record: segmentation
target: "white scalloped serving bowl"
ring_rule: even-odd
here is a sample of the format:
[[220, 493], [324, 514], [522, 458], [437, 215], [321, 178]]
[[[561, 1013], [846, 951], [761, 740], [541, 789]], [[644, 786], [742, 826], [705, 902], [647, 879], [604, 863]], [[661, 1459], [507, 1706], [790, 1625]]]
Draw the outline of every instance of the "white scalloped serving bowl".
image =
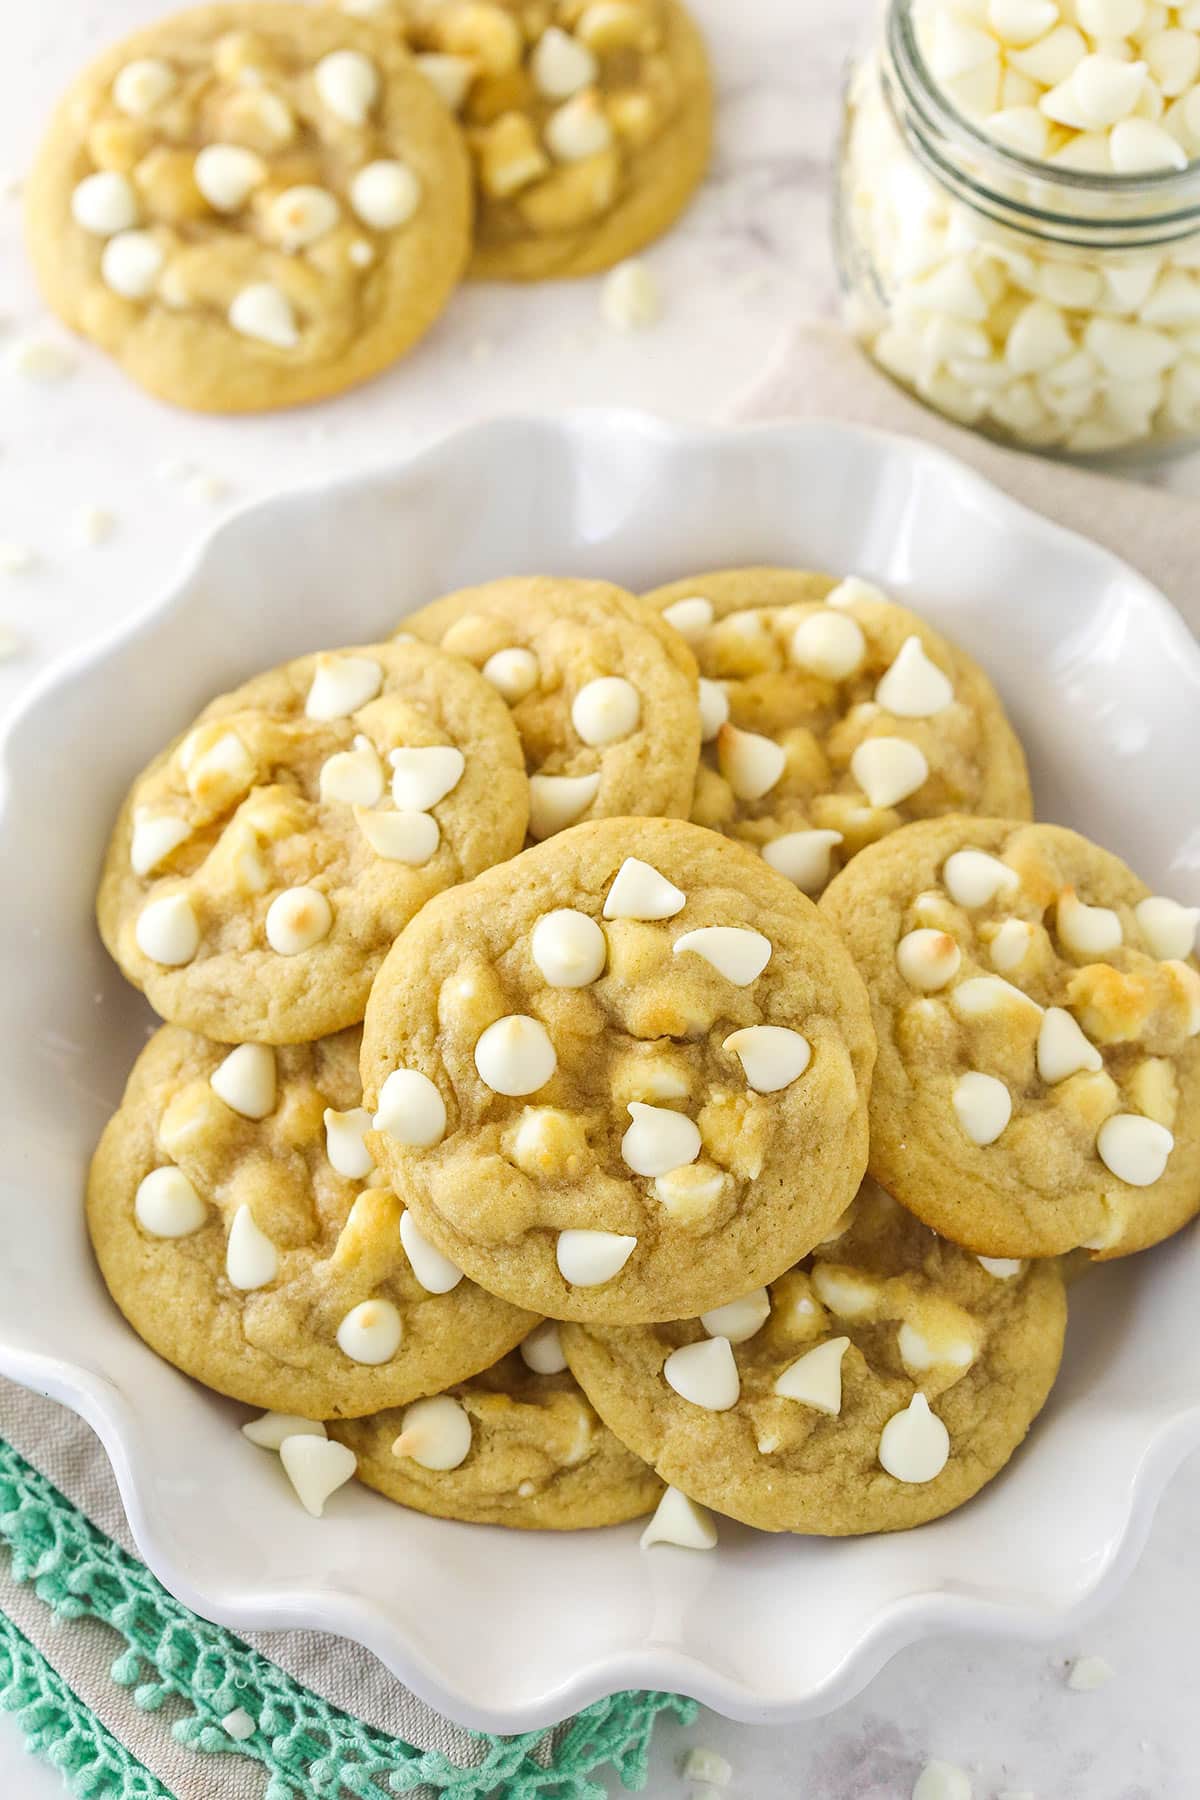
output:
[[93, 888], [110, 823], [131, 774], [213, 694], [289, 655], [384, 635], [406, 609], [457, 585], [519, 571], [605, 575], [638, 589], [704, 567], [769, 560], [861, 572], [911, 600], [983, 662], [997, 680], [1030, 753], [1041, 816], [1074, 824], [1127, 857], [1157, 889], [1200, 901], [1200, 831], [1195, 817], [1200, 650], [1160, 594], [1112, 556], [1024, 510], [947, 457], [915, 443], [837, 424], [805, 423], [728, 432], [676, 429], [639, 416], [598, 413], [475, 427], [392, 469], [275, 497], [222, 524], [172, 589], [108, 642], [50, 673], [11, 724], [3, 747], [0, 801], [0, 982], [6, 1025], [0, 1056], [0, 1371], [77, 1409], [105, 1442], [142, 1555], [167, 1586], [198, 1611], [235, 1629], [311, 1626], [361, 1641], [430, 1703], [472, 1727], [512, 1732], [557, 1720], [605, 1692], [638, 1686], [684, 1691], [737, 1718], [786, 1721], [830, 1709], [857, 1692], [899, 1646], [935, 1631], [1048, 1636], [1109, 1592], [1134, 1562], [1168, 1474], [1200, 1437], [1199, 1238], [1192, 1230], [1153, 1253], [1101, 1271], [1074, 1291], [1067, 1363], [1046, 1412], [1009, 1470], [960, 1513], [909, 1534], [836, 1542], [766, 1537], [726, 1523], [716, 1554], [637, 1549], [638, 1527], [544, 1536], [460, 1526], [396, 1509], [352, 1484], [317, 1522], [302, 1513], [275, 1459], [249, 1446], [236, 1427], [245, 1415], [152, 1356], [109, 1303], [87, 1250], [81, 1200], [87, 1159], [149, 1025], [148, 1011], [104, 956], [92, 923]]

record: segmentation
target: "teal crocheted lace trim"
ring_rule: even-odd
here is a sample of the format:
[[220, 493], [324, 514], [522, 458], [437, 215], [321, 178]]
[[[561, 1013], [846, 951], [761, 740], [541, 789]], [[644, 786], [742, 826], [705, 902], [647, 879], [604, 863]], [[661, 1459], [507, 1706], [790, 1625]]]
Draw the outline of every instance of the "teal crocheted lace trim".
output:
[[[263, 1800], [385, 1800], [424, 1787], [457, 1800], [606, 1800], [596, 1776], [612, 1767], [629, 1790], [643, 1787], [650, 1739], [658, 1716], [666, 1711], [690, 1722], [695, 1703], [666, 1693], [625, 1693], [597, 1703], [579, 1714], [560, 1737], [549, 1767], [534, 1756], [546, 1733], [481, 1738], [483, 1760], [467, 1769], [372, 1728], [312, 1693], [229, 1632], [198, 1617], [173, 1598], [145, 1567], [92, 1525], [50, 1482], [0, 1439], [0, 1543], [7, 1547], [15, 1580], [33, 1582], [37, 1595], [62, 1619], [94, 1618], [111, 1627], [125, 1643], [112, 1664], [112, 1676], [149, 1713], [174, 1700], [187, 1710], [169, 1726], [176, 1740], [194, 1751], [236, 1753], [259, 1762], [270, 1773]], [[0, 1614], [0, 1707], [16, 1714], [30, 1745], [60, 1767], [74, 1792], [91, 1800], [172, 1800], [167, 1790], [115, 1740], [22, 1634]], [[235, 1741], [220, 1720], [239, 1707], [258, 1722], [253, 1737]]]

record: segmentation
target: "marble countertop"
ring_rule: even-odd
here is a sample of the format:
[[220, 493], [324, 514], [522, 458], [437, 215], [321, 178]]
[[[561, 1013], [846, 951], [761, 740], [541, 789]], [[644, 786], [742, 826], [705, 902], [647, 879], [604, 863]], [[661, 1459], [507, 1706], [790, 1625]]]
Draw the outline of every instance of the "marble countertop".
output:
[[[0, 543], [26, 546], [38, 560], [27, 574], [0, 574], [0, 628], [22, 639], [22, 653], [0, 664], [1, 711], [49, 660], [79, 647], [152, 599], [222, 511], [284, 485], [397, 457], [455, 426], [500, 412], [601, 404], [639, 406], [687, 420], [719, 418], [761, 368], [779, 331], [798, 316], [833, 312], [835, 291], [827, 234], [828, 177], [842, 63], [868, 11], [864, 0], [692, 0], [712, 42], [721, 88], [714, 173], [679, 229], [646, 256], [663, 292], [664, 316], [652, 330], [618, 335], [601, 321], [596, 281], [531, 289], [466, 288], [418, 352], [368, 388], [297, 415], [230, 421], [177, 414], [140, 395], [99, 355], [77, 346], [75, 371], [56, 384], [33, 383], [10, 368], [6, 346], [28, 335], [68, 341], [42, 313], [21, 253], [18, 185], [49, 107], [73, 69], [106, 41], [165, 10], [158, 0], [71, 0], [71, 5], [11, 6], [5, 16], [5, 104], [0, 114]], [[923, 1760], [940, 1755], [969, 1769], [977, 1800], [1028, 1790], [1039, 1800], [1185, 1800], [1199, 1790], [1200, 1718], [1190, 1695], [1189, 1604], [1200, 1588], [1194, 1522], [1200, 1502], [1200, 1457], [1175, 1478], [1138, 1569], [1109, 1613], [1053, 1647], [931, 1642], [901, 1654], [860, 1699], [828, 1719], [785, 1730], [735, 1726], [708, 1716], [687, 1734], [664, 1728], [655, 1747], [652, 1800], [686, 1800], [674, 1759], [692, 1742], [720, 1749], [735, 1767], [728, 1800], [906, 1800]], [[16, 1727], [0, 1719], [0, 1792], [36, 1800], [61, 1790], [58, 1776], [20, 1758]], [[1105, 1655], [1116, 1674], [1098, 1695], [1067, 1689], [1063, 1670], [1080, 1651]], [[113, 535], [99, 546], [84, 541], [83, 514], [97, 506], [115, 516]], [[1172, 486], [1200, 487], [1194, 459], [1171, 474]]]

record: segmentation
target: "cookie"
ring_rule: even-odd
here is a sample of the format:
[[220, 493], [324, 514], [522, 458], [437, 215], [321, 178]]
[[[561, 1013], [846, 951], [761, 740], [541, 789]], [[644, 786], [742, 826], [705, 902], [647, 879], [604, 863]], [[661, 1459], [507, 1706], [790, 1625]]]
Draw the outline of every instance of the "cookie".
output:
[[469, 272], [476, 277], [524, 280], [586, 275], [609, 267], [664, 232], [682, 210], [705, 173], [710, 151], [712, 96], [706, 52], [696, 25], [675, 0], [485, 0], [342, 0], [343, 10], [389, 27], [414, 49], [418, 65], [461, 119], [473, 160], [477, 187], [475, 249]]
[[393, 643], [301, 658], [258, 676], [218, 700], [132, 784], [110, 843], [98, 896], [100, 933], [117, 963], [162, 1016], [223, 1042], [303, 1043], [361, 1020], [373, 977], [395, 936], [431, 895], [515, 853], [523, 840], [529, 800], [519, 743], [505, 704], [468, 666], [423, 644]]
[[691, 816], [695, 821], [748, 843], [807, 893], [817, 895], [831, 874], [857, 852], [907, 821], [954, 811], [1021, 818], [1033, 816], [1024, 754], [990, 682], [975, 663], [923, 621], [866, 582], [797, 570], [753, 567], [694, 575], [645, 596], [687, 639], [699, 660], [705, 743]]
[[618, 1323], [691, 1316], [778, 1275], [823, 1236], [855, 1192], [866, 1163], [866, 1099], [874, 1053], [867, 998], [846, 950], [809, 901], [747, 850], [683, 821], [617, 819], [577, 827], [427, 905], [389, 954], [373, 989], [364, 1030], [363, 1084], [377, 1158], [430, 1241], [489, 1290], [548, 1316]]
[[493, 1362], [526, 1335], [536, 1319], [479, 1290], [432, 1250], [375, 1171], [362, 1134], [370, 1120], [361, 1107], [356, 1029], [302, 1047], [222, 1046], [170, 1025], [156, 1032], [134, 1065], [120, 1108], [106, 1127], [91, 1166], [87, 1198], [88, 1227], [104, 1281], [130, 1324], [155, 1352], [216, 1391], [257, 1406], [318, 1419], [360, 1414], [435, 1392]]
[[396, 1503], [442, 1517], [526, 1529], [570, 1530], [621, 1523], [654, 1509], [663, 1486], [648, 1466], [628, 1450], [604, 1427], [568, 1372], [554, 1325], [540, 1326], [526, 1345], [483, 1373], [453, 1387], [440, 1397], [333, 1425], [330, 1434], [356, 1454], [358, 1479]]
[[880, 1049], [871, 1102], [871, 1171], [906, 1206], [945, 1236], [990, 1256], [1049, 1256], [1082, 1246], [1104, 1259], [1143, 1249], [1179, 1229], [1200, 1207], [1200, 972], [1191, 954], [1199, 913], [1154, 895], [1117, 857], [1062, 827], [951, 817], [908, 827], [859, 855], [825, 892], [821, 909], [844, 935], [869, 986]]
[[77, 81], [58, 107], [27, 186], [27, 228], [31, 253], [44, 297], [66, 323], [110, 352], [132, 378], [161, 399], [206, 412], [259, 411], [323, 398], [378, 373], [402, 355], [438, 318], [463, 270], [471, 241], [471, 172], [459, 132], [394, 37], [329, 9], [259, 0], [252, 4], [216, 4], [168, 16], [107, 51]]
[[845, 1229], [780, 1279], [701, 1319], [622, 1331], [570, 1324], [560, 1334], [572, 1371], [611, 1430], [690, 1498], [761, 1529], [835, 1536], [910, 1528], [966, 1502], [1008, 1462], [1047, 1398], [1059, 1364], [1067, 1316], [1063, 1283], [1055, 1263], [988, 1263], [938, 1238], [868, 1181]]
[[611, 816], [687, 816], [699, 757], [700, 733], [696, 663], [688, 647], [636, 598], [608, 582], [541, 577], [500, 579], [443, 597], [403, 620], [403, 630], [470, 661], [508, 702], [523, 744], [531, 785], [530, 835], [539, 841], [570, 824]]

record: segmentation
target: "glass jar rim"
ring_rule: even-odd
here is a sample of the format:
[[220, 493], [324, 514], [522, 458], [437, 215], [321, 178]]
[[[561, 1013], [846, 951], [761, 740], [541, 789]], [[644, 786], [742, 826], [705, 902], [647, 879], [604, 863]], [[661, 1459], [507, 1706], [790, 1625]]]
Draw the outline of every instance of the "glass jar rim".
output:
[[[1200, 232], [1200, 158], [1192, 158], [1185, 168], [1130, 174], [1087, 171], [1054, 165], [1003, 146], [955, 108], [937, 82], [922, 51], [914, 22], [915, 0], [888, 0], [885, 35], [884, 89], [895, 120], [910, 148], [936, 180], [977, 212], [1027, 234], [1086, 248], [1145, 248]], [[1031, 186], [1057, 189], [1077, 202], [1074, 208], [1044, 205], [1016, 197], [1015, 188]], [[1151, 208], [1124, 216], [1101, 209], [1135, 207], [1139, 202]]]

